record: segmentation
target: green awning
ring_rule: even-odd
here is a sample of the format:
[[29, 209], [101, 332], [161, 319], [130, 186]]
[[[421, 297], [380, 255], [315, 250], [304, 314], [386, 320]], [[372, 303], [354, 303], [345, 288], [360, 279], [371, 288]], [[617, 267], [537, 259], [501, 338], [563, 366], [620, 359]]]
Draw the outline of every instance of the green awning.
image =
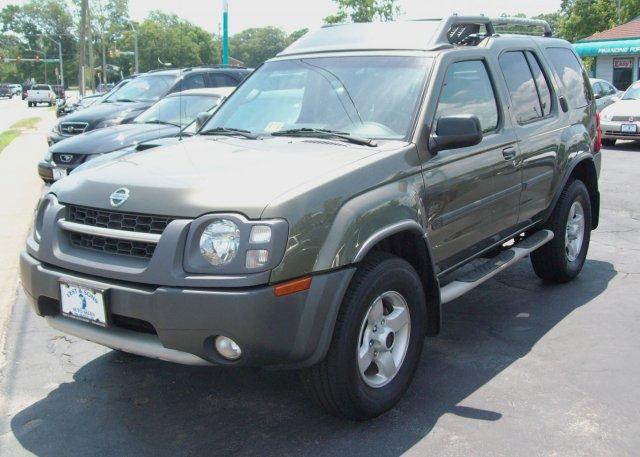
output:
[[640, 39], [630, 39], [628, 40], [598, 41], [588, 42], [579, 42], [574, 44], [574, 48], [581, 57], [592, 57], [612, 55], [640, 55]]

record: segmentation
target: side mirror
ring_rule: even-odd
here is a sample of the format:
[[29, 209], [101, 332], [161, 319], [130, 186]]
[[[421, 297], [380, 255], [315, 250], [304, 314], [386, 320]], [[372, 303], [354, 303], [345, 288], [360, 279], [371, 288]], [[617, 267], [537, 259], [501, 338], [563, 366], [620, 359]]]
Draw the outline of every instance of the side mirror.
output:
[[196, 130], [199, 130], [208, 120], [210, 116], [211, 115], [207, 112], [200, 112], [196, 117]]
[[439, 119], [436, 128], [436, 132], [430, 137], [429, 146], [430, 151], [435, 154], [443, 150], [463, 148], [477, 145], [483, 140], [483, 134], [481, 125], [477, 116], [459, 116], [443, 117]]
[[603, 98], [603, 94], [601, 93], [598, 93], [594, 94], [595, 99], [598, 100], [602, 98]]

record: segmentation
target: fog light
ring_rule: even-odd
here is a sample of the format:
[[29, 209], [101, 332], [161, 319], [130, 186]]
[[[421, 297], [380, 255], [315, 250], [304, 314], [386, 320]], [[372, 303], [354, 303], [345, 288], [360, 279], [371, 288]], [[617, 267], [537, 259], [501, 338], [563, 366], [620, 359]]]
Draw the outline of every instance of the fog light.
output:
[[241, 350], [237, 343], [233, 340], [225, 336], [218, 336], [215, 340], [215, 345], [216, 349], [220, 355], [226, 359], [231, 360], [236, 360], [240, 358], [242, 354]]

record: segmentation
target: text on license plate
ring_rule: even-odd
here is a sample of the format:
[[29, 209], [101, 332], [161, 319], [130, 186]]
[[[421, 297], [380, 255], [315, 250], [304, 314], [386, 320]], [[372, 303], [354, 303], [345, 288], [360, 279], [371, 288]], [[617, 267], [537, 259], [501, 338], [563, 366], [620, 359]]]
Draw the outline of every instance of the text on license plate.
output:
[[63, 315], [90, 323], [102, 326], [107, 326], [107, 317], [103, 292], [101, 291], [82, 286], [60, 282], [61, 300], [61, 310]]
[[637, 125], [635, 124], [622, 124], [621, 129], [622, 133], [637, 133]]

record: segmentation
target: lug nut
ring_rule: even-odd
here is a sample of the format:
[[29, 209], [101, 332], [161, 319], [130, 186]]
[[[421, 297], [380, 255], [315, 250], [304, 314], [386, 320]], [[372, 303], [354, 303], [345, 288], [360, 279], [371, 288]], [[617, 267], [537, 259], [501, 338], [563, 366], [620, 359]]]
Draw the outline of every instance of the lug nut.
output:
[[374, 357], [377, 357], [378, 355], [378, 351], [374, 351]]
[[383, 325], [383, 327], [386, 323], [385, 319], [382, 319], [381, 321], [381, 325]]
[[373, 331], [374, 333], [377, 332], [377, 326], [374, 326]]
[[373, 346], [374, 342], [373, 340], [370, 340], [369, 345], [371, 348]]

